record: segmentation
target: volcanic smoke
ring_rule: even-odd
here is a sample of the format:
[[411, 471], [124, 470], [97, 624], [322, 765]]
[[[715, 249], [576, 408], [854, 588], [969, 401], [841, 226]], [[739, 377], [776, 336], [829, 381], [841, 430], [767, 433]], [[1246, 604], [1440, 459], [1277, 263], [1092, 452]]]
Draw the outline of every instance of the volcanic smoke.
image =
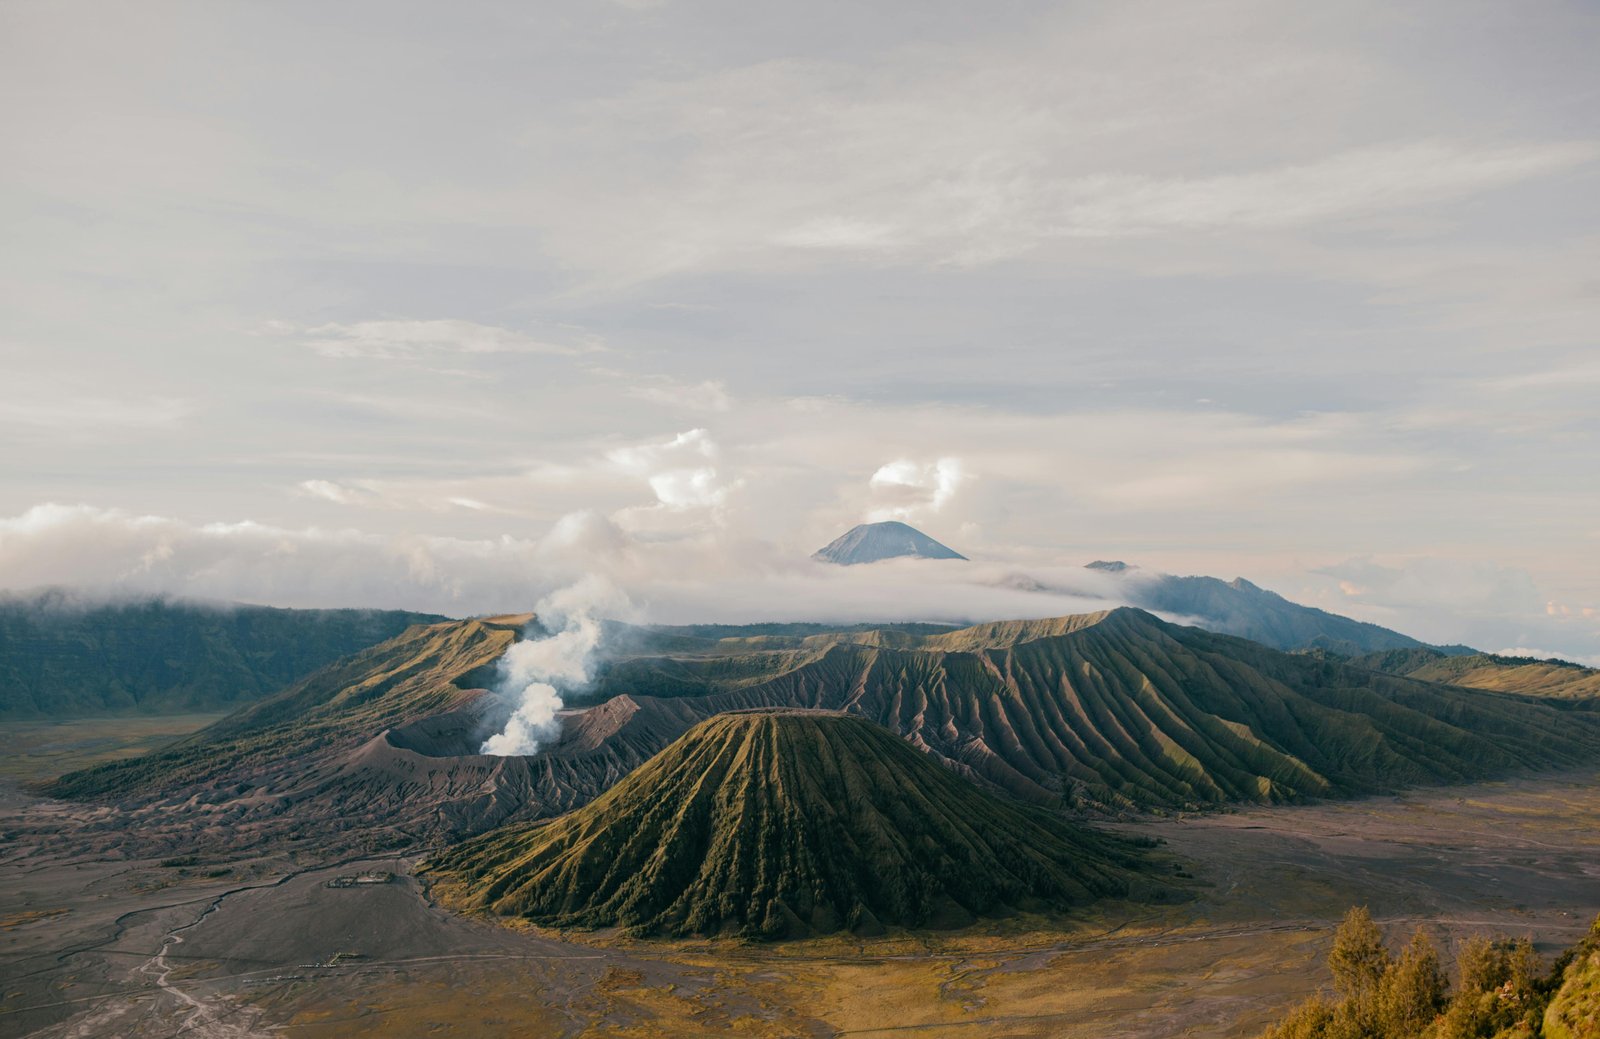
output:
[[603, 632], [599, 610], [626, 608], [626, 596], [603, 579], [590, 576], [541, 600], [536, 607], [533, 625], [540, 635], [515, 643], [499, 660], [500, 679], [496, 687], [499, 698], [515, 706], [501, 731], [485, 740], [479, 752], [499, 756], [530, 755], [560, 734], [559, 712], [564, 708], [563, 694], [581, 690], [591, 682]]

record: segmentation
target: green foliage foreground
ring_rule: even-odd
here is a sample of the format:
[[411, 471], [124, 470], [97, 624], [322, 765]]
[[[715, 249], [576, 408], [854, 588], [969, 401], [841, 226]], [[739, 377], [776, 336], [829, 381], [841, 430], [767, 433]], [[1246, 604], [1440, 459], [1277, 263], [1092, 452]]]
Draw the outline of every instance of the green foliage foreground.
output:
[[1455, 987], [1449, 986], [1436, 947], [1420, 928], [1397, 956], [1389, 950], [1365, 907], [1352, 909], [1338, 929], [1328, 962], [1334, 977], [1335, 993], [1315, 995], [1262, 1035], [1260, 1039], [1595, 1039], [1600, 1036], [1600, 917], [1582, 943], [1566, 952], [1547, 971], [1529, 942], [1476, 936], [1466, 941], [1458, 952]]

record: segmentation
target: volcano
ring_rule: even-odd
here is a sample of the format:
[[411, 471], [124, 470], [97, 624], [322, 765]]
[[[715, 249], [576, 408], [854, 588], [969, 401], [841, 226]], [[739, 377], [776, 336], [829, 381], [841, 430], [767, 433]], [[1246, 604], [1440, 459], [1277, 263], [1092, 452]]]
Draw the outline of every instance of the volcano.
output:
[[949, 926], [1020, 909], [1064, 909], [1103, 897], [1128, 895], [1143, 855], [1133, 845], [1044, 811], [995, 797], [874, 723], [835, 712], [779, 710], [728, 713], [699, 724], [589, 806], [551, 823], [505, 827], [442, 854], [429, 867], [446, 878], [445, 899], [554, 927], [626, 927], [640, 934], [722, 934], [780, 939], [836, 931], [875, 932], [883, 926]]
[[814, 554], [812, 559], [840, 565], [857, 565], [895, 558], [947, 559], [963, 560], [967, 558], [909, 525], [896, 520], [858, 525]]
[[498, 826], [548, 818], [588, 805], [700, 722], [726, 712], [762, 708], [839, 710], [878, 724], [959, 776], [1031, 804], [1097, 813], [1348, 797], [1600, 761], [1600, 716], [1588, 699], [1520, 696], [1387, 675], [1330, 658], [1280, 653], [1249, 641], [1171, 624], [1134, 608], [1095, 614], [987, 623], [953, 631], [917, 626], [821, 631], [794, 625], [702, 629], [617, 627], [616, 652], [588, 691], [568, 696], [560, 734], [533, 756], [496, 757], [478, 751], [496, 721], [495, 664], [529, 622], [527, 617], [488, 618], [424, 626], [334, 665], [157, 753], [66, 775], [48, 788], [55, 797], [112, 801], [147, 823], [139, 833], [153, 837], [165, 827], [192, 844], [194, 830], [168, 809], [198, 806], [229, 824], [215, 833], [233, 849], [295, 837], [363, 847], [471, 837]]

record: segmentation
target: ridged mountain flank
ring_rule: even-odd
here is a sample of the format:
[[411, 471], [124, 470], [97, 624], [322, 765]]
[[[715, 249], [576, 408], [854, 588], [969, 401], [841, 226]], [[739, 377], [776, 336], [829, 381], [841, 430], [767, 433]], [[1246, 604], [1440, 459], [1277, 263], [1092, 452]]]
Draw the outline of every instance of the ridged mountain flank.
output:
[[428, 868], [445, 879], [441, 892], [446, 901], [555, 927], [624, 927], [640, 934], [715, 934], [777, 939], [838, 930], [873, 933], [885, 926], [950, 926], [1016, 910], [1059, 910], [1138, 889], [1155, 896], [1160, 889], [1137, 877], [1143, 855], [1132, 845], [1044, 811], [996, 798], [871, 721], [829, 712], [779, 710], [722, 714], [694, 727], [592, 804], [550, 823], [505, 827], [439, 855]]
[[966, 557], [907, 524], [895, 520], [858, 525], [814, 554], [812, 559], [842, 565], [857, 565], [895, 558], [950, 559], [964, 561]]
[[269, 780], [287, 786], [321, 780], [320, 772], [335, 768], [337, 755], [359, 749], [392, 728], [446, 717], [483, 699], [485, 692], [473, 686], [492, 677], [494, 662], [508, 650], [528, 615], [415, 625], [397, 637], [328, 666], [272, 696], [241, 709], [202, 730], [144, 757], [112, 762], [61, 777], [48, 790], [55, 797], [123, 798], [181, 789], [202, 783], [235, 784], [243, 779], [259, 785]]
[[1244, 640], [1168, 623], [1134, 608], [1096, 614], [987, 624], [954, 631], [913, 627], [721, 637], [643, 631], [603, 669], [591, 691], [569, 697], [560, 734], [531, 756], [495, 757], [478, 751], [497, 724], [494, 665], [527, 622], [525, 616], [423, 626], [329, 668], [160, 752], [67, 775], [49, 789], [53, 796], [114, 801], [163, 821], [162, 805], [228, 805], [235, 847], [254, 835], [267, 842], [290, 830], [348, 833], [351, 840], [460, 839], [501, 825], [553, 817], [591, 802], [696, 725], [724, 712], [763, 708], [838, 710], [876, 723], [960, 776], [1027, 802], [1100, 811], [1185, 809], [1234, 802], [1274, 803], [1366, 794], [1600, 761], [1600, 713], [1594, 699], [1536, 698], [1414, 680], [1321, 657], [1281, 653]]
[[661, 731], [670, 712], [706, 715], [729, 709], [782, 705], [843, 710], [875, 721], [963, 771], [1023, 799], [1091, 807], [1183, 808], [1243, 800], [1267, 803], [1376, 793], [1416, 784], [1459, 782], [1525, 769], [1567, 766], [1600, 759], [1600, 718], [1564, 701], [1545, 701], [1405, 679], [1314, 657], [1281, 653], [1241, 639], [1167, 623], [1135, 608], [1074, 617], [995, 623], [934, 635], [851, 633], [806, 638], [801, 648], [721, 655], [640, 657], [617, 663], [602, 679], [597, 696], [626, 693], [627, 712], [611, 714], [617, 733]]

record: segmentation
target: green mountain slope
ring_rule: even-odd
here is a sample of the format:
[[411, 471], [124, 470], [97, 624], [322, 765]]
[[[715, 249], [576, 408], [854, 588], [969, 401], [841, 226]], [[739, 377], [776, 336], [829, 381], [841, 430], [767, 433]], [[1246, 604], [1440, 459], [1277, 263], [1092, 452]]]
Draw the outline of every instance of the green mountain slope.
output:
[[356, 610], [296, 610], [237, 605], [208, 605], [156, 600], [80, 606], [60, 591], [0, 598], [0, 718], [49, 718], [130, 713], [175, 713], [226, 709], [256, 700], [331, 662], [398, 635], [413, 623], [439, 621], [439, 617], [396, 611]]
[[1588, 697], [1600, 697], [1600, 671], [1566, 661], [1484, 654], [1450, 656], [1432, 649], [1393, 650], [1361, 656], [1349, 661], [1353, 665], [1427, 681], [1527, 695], [1578, 699]]
[[56, 796], [75, 798], [121, 798], [170, 790], [219, 778], [260, 782], [281, 770], [295, 772], [294, 763], [309, 764], [325, 753], [355, 749], [389, 728], [445, 714], [473, 698], [468, 689], [510, 647], [527, 616], [444, 622], [411, 627], [395, 638], [326, 667], [281, 692], [249, 706], [154, 754], [65, 775], [48, 788]]
[[266, 834], [289, 827], [381, 830], [407, 840], [457, 839], [507, 822], [546, 818], [586, 805], [702, 720], [729, 711], [764, 707], [836, 710], [876, 722], [954, 772], [1027, 802], [1100, 811], [1184, 809], [1236, 802], [1272, 803], [1363, 794], [1600, 761], [1600, 711], [1580, 709], [1593, 701], [1547, 700], [1420, 682], [1170, 624], [1134, 608], [1079, 617], [997, 623], [956, 631], [879, 630], [712, 640], [673, 635], [671, 653], [638, 653], [613, 662], [587, 700], [569, 698], [560, 733], [532, 757], [492, 757], [478, 751], [505, 711], [490, 693], [496, 661], [520, 634], [527, 617], [450, 622], [418, 628], [324, 670], [157, 754], [65, 776], [52, 789], [60, 796], [117, 800], [126, 807], [197, 803], [230, 805], [235, 831]]
[[884, 925], [947, 925], [1017, 909], [1066, 908], [1098, 897], [1127, 894], [1137, 859], [1132, 846], [1041, 811], [996, 799], [876, 725], [843, 715], [785, 712], [724, 714], [695, 727], [592, 804], [552, 823], [501, 829], [435, 857], [430, 868], [455, 881], [454, 901], [551, 926], [625, 926], [644, 933], [789, 937], [844, 928], [866, 932]]
[[1277, 801], [1367, 793], [1419, 783], [1460, 781], [1524, 767], [1549, 767], [1591, 760], [1600, 749], [1600, 720], [1527, 700], [1397, 678], [1329, 661], [1281, 653], [1244, 640], [1165, 623], [1141, 611], [1125, 608], [1083, 617], [994, 624], [929, 636], [898, 634], [887, 647], [865, 632], [807, 639], [805, 648], [731, 654], [723, 658], [672, 656], [621, 661], [604, 676], [595, 698], [626, 695], [633, 713], [621, 727], [651, 725], [664, 700], [701, 717], [736, 707], [795, 706], [844, 710], [872, 719], [954, 764], [1020, 797], [1090, 805], [1176, 807], [1236, 801]]

